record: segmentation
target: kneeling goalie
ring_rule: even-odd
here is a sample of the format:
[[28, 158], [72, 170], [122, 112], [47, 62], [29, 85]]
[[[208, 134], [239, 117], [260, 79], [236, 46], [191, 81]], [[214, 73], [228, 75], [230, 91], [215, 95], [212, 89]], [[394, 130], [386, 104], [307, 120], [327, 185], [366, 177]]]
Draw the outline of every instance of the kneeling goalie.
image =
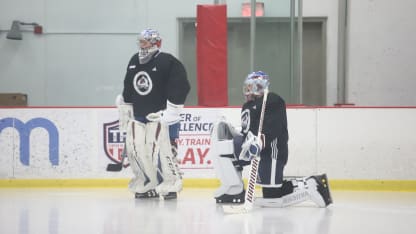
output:
[[[268, 92], [262, 122], [261, 117], [263, 101], [263, 96], [269, 85], [269, 78], [266, 73], [260, 71], [249, 74], [246, 78], [243, 89], [246, 100], [242, 107], [241, 116], [241, 131], [238, 131], [226, 121], [221, 121], [215, 124], [212, 131], [212, 146], [210, 152], [214, 162], [216, 173], [222, 184], [214, 195], [217, 203], [245, 203], [245, 191], [242, 176], [243, 166], [249, 165], [252, 159], [256, 157], [260, 159], [256, 183], [262, 187], [263, 198], [256, 198], [253, 203], [258, 206], [273, 207], [284, 207], [299, 203], [310, 199], [320, 207], [325, 207], [332, 203], [328, 180], [326, 174], [286, 180], [283, 179], [283, 173], [288, 157], [288, 137], [286, 107], [285, 102], [280, 96], [272, 92]], [[262, 123], [261, 134], [258, 133], [260, 123]]]

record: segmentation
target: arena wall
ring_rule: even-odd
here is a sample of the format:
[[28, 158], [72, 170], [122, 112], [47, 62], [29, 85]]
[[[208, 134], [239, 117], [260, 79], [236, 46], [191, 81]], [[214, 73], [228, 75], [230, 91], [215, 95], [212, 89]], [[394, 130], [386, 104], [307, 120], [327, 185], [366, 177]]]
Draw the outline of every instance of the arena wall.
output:
[[[326, 107], [297, 107], [288, 109], [289, 143], [289, 160], [286, 171], [286, 176], [304, 176], [326, 172], [336, 187], [358, 188], [376, 184], [380, 187], [388, 185], [393, 188], [409, 190], [415, 189], [416, 182], [416, 156], [415, 131], [416, 108], [412, 107], [359, 107], [332, 108]], [[69, 185], [106, 186], [126, 184], [131, 175], [130, 168], [126, 168], [120, 172], [107, 172], [106, 168], [108, 164], [117, 162], [124, 135], [118, 130], [118, 113], [115, 107], [87, 108], [81, 107], [33, 108], [0, 108], [0, 186]], [[193, 107], [185, 109], [182, 118], [179, 146], [179, 155], [181, 169], [184, 173], [185, 185], [194, 186], [218, 185], [209, 153], [210, 143], [210, 127], [221, 118], [225, 118], [238, 127], [239, 123], [239, 108], [203, 108]]]

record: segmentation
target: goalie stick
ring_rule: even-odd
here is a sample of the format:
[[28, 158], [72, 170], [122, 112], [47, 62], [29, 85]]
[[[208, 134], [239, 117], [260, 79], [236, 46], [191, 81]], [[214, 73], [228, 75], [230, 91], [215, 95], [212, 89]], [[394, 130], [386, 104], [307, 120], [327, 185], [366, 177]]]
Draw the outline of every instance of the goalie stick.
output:
[[124, 143], [124, 147], [121, 155], [121, 161], [119, 163], [111, 164], [111, 163], [107, 165], [107, 166], [106, 170], [109, 171], [113, 172], [117, 172], [122, 170], [124, 161], [127, 156], [126, 147]]
[[[257, 177], [258, 171], [258, 167], [260, 160], [260, 155], [251, 161], [249, 175], [246, 192], [245, 196], [245, 200], [244, 204], [240, 205], [223, 205], [223, 209], [224, 213], [231, 214], [237, 214], [246, 213], [252, 209], [254, 204], [255, 192], [255, 188]], [[264, 91], [261, 111], [260, 116], [258, 131], [257, 135], [259, 139], [261, 138], [263, 123], [268, 93], [267, 87]]]

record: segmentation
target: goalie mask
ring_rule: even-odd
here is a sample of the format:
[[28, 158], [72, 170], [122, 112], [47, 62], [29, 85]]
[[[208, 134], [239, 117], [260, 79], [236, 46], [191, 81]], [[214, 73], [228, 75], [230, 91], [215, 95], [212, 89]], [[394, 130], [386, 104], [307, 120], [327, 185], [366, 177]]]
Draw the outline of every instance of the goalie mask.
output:
[[243, 89], [243, 93], [247, 101], [250, 100], [254, 99], [254, 97], [263, 95], [265, 89], [268, 88], [269, 84], [270, 84], [269, 80], [269, 76], [264, 72], [260, 71], [249, 73], [244, 82]]
[[157, 30], [149, 29], [144, 29], [140, 34], [138, 39], [139, 47], [139, 60], [140, 64], [144, 64], [148, 62], [156, 52], [160, 49], [162, 40], [158, 31]]

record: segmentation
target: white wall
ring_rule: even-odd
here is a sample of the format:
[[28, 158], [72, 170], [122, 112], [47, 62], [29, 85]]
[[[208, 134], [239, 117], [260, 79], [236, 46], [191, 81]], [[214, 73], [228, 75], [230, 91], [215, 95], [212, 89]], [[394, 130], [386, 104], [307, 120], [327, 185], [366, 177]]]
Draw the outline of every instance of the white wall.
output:
[[[289, 160], [285, 172], [286, 176], [305, 176], [325, 172], [333, 179], [366, 180], [416, 180], [416, 126], [413, 122], [416, 118], [416, 108], [289, 108], [288, 112], [289, 142]], [[105, 171], [106, 165], [112, 162], [105, 152], [112, 147], [120, 147], [106, 141], [105, 125], [117, 121], [118, 115], [116, 108], [0, 108], [0, 179], [55, 178], [127, 178], [131, 176], [130, 168], [119, 173]], [[219, 118], [225, 117], [234, 125], [238, 127], [240, 108], [185, 108], [181, 125], [178, 157], [181, 162], [180, 166], [186, 178], [216, 178], [213, 166], [213, 157], [209, 154], [210, 144], [210, 131], [209, 126]], [[58, 132], [58, 137], [54, 137], [45, 128], [32, 126], [29, 121], [38, 118], [43, 118], [51, 122]], [[58, 162], [55, 166], [50, 159], [49, 149], [59, 151]], [[16, 124], [7, 125], [6, 118], [12, 118], [27, 125], [21, 128]], [[29, 157], [22, 154], [22, 146], [29, 146]], [[26, 133], [21, 129], [33, 127], [32, 131]], [[118, 122], [112, 132], [118, 134]], [[23, 158], [30, 159], [25, 165]], [[19, 131], [10, 126], [16, 126]], [[200, 131], [196, 126], [202, 126]]]
[[[215, 1], [201, 0], [166, 1], [162, 0], [132, 0], [128, 1], [106, 0], [0, 0], [0, 92], [20, 92], [29, 94], [29, 105], [113, 105], [114, 98], [121, 90], [125, 67], [129, 58], [136, 50], [136, 35], [144, 27], [153, 27], [158, 28], [163, 37], [163, 49], [176, 55], [178, 51], [178, 34], [176, 18], [181, 17], [196, 17], [196, 4], [210, 4]], [[414, 94], [416, 67], [411, 65], [415, 58], [415, 49], [413, 42], [416, 36], [413, 26], [412, 13], [416, 3], [411, 0], [350, 0], [349, 42], [347, 76], [347, 101], [360, 105], [416, 105], [416, 98]], [[326, 41], [327, 45], [327, 75], [327, 104], [331, 105], [337, 101], [338, 0], [308, 0], [303, 2], [304, 17], [327, 17]], [[13, 20], [40, 23], [44, 29], [44, 35], [35, 35], [31, 32], [24, 32], [24, 41], [12, 41], [5, 38]], [[289, 0], [264, 0], [266, 17], [288, 16], [289, 8]], [[228, 17], [239, 17], [242, 0], [227, 0]]]
[[416, 40], [416, 35], [414, 13], [414, 9], [416, 9], [416, 1], [410, 0], [400, 0], [396, 1], [386, 0], [351, 0], [350, 10], [349, 31], [349, 66], [347, 71], [348, 95], [350, 102], [357, 103], [361, 105], [416, 105], [416, 96], [413, 91], [416, 86], [416, 47], [414, 44]]

